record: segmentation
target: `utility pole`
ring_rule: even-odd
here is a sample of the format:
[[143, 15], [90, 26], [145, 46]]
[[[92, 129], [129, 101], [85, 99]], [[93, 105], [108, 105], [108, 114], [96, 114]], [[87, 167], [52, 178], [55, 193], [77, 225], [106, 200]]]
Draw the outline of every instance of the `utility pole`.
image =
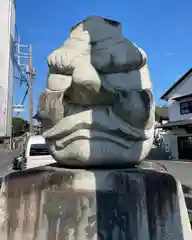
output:
[[35, 73], [35, 69], [33, 68], [32, 61], [32, 47], [30, 44], [29, 49], [29, 64], [27, 73], [29, 74], [28, 85], [29, 83], [29, 131], [31, 135], [32, 135], [34, 131], [33, 130], [33, 80]]
[[[31, 135], [34, 133], [33, 124], [33, 83], [34, 77], [36, 74], [35, 68], [33, 68], [32, 55], [32, 48], [31, 44], [26, 44], [24, 45], [20, 43], [20, 39], [19, 35], [17, 35], [15, 43], [16, 48], [15, 49], [14, 59], [14, 63], [17, 69], [19, 76], [14, 76], [15, 79], [19, 79], [20, 81], [20, 86], [24, 83], [26, 87], [26, 91], [22, 100], [20, 104], [16, 104], [17, 116], [24, 110], [24, 103], [26, 98], [29, 92], [29, 104], [28, 108], [29, 114], [29, 131]], [[19, 105], [19, 110], [18, 108]]]

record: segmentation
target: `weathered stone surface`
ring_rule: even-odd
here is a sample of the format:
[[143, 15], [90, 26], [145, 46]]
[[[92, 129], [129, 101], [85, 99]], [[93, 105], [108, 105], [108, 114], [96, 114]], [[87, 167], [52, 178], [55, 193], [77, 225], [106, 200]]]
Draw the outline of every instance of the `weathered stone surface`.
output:
[[121, 28], [121, 24], [119, 22], [101, 17], [93, 16], [87, 18], [78, 24], [72, 27], [71, 31], [70, 38], [66, 40], [62, 46], [54, 51], [48, 56], [47, 60], [49, 67], [53, 72], [71, 75], [76, 67], [80, 66], [84, 67], [84, 64], [91, 64], [98, 70], [103, 73], [111, 73], [122, 72], [126, 71], [133, 70], [140, 68], [146, 63], [146, 56], [143, 50], [139, 48], [129, 40], [122, 36]]
[[[47, 240], [61, 239], [76, 240], [97, 240], [117, 239], [128, 240], [191, 240], [192, 238], [187, 212], [180, 183], [162, 169], [159, 171], [137, 168], [118, 170], [119, 169], [91, 170], [71, 169], [61, 168], [55, 165], [41, 168], [27, 170], [23, 172], [16, 172], [8, 175], [4, 180], [2, 187], [0, 221], [1, 219], [0, 239], [4, 240], [32, 240], [36, 239]], [[149, 164], [147, 165], [143, 164], [142, 168], [147, 168]]]
[[64, 105], [63, 98], [63, 92], [61, 91], [46, 91], [46, 90], [40, 95], [39, 102], [39, 106], [38, 113], [43, 119], [43, 127], [50, 128], [55, 125], [63, 118], [64, 114], [64, 108], [63, 103]]
[[[99, 17], [91, 17], [86, 19], [72, 28], [70, 38], [58, 49], [52, 52], [48, 58], [49, 73], [47, 81], [47, 88], [44, 94], [40, 97], [38, 115], [41, 120], [45, 130], [44, 135], [49, 146], [50, 152], [57, 162], [70, 166], [80, 167], [87, 166], [117, 165], [121, 166], [125, 164], [130, 165], [136, 164], [143, 160], [148, 154], [152, 146], [154, 134], [154, 120], [155, 112], [154, 101], [152, 93], [152, 86], [147, 64], [147, 58], [145, 52], [126, 39], [121, 35], [121, 24], [115, 21]], [[88, 61], [86, 56], [89, 56]]]

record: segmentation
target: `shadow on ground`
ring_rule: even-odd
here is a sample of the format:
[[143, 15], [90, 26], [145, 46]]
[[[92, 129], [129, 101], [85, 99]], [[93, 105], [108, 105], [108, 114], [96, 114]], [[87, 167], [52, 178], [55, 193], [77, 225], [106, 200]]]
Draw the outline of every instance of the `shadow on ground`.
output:
[[162, 148], [157, 147], [153, 147], [150, 152], [147, 158], [149, 160], [168, 160], [169, 158], [169, 153], [165, 152]]

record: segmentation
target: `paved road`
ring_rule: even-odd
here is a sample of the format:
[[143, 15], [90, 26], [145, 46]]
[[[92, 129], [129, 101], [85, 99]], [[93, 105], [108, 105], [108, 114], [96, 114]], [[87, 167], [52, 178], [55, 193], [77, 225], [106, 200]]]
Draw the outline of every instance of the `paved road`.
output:
[[[169, 172], [179, 179], [182, 184], [192, 187], [192, 162], [173, 161], [161, 160], [156, 160], [155, 162], [165, 165]], [[0, 176], [3, 176], [7, 174], [8, 172], [8, 170], [11, 166], [12, 158], [19, 155], [19, 152], [17, 151], [11, 153], [4, 150], [0, 148]]]
[[158, 161], [160, 160], [156, 161], [155, 162], [163, 164], [167, 169], [169, 173], [170, 173], [178, 179], [179, 179], [183, 186], [184, 185], [191, 186], [192, 188], [192, 162], [173, 161]]
[[[175, 177], [179, 179], [182, 184], [192, 187], [192, 162], [170, 161], [166, 161], [156, 160], [155, 162], [162, 164], [164, 164], [170, 173], [174, 175]], [[19, 152], [15, 152], [17, 151], [11, 153], [7, 152], [2, 149], [0, 149], [0, 176], [3, 176], [7, 174], [8, 172], [8, 170], [11, 166], [11, 164], [13, 157], [19, 155]]]

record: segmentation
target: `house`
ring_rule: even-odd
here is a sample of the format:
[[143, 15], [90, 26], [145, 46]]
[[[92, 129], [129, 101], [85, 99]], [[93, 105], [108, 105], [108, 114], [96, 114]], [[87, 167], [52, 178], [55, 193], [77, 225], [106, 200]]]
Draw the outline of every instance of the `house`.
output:
[[33, 126], [34, 132], [38, 134], [42, 134], [42, 126], [40, 121], [39, 120], [37, 113], [33, 116]]
[[169, 136], [168, 135], [166, 130], [161, 128], [162, 125], [168, 122], [169, 118], [168, 117], [168, 107], [166, 106], [162, 106], [156, 105], [155, 110], [155, 122], [154, 141], [154, 146], [158, 147], [158, 152], [156, 148], [156, 152], [158, 153], [158, 158], [165, 159], [169, 159], [171, 155], [170, 152]]
[[162, 106], [156, 105], [155, 110], [155, 120], [157, 124], [162, 124], [167, 123], [169, 119], [168, 112], [168, 107], [164, 106]]
[[164, 129], [169, 131], [170, 137], [170, 143], [172, 155], [175, 158], [192, 160], [192, 67], [178, 80], [161, 96], [161, 100], [167, 101], [168, 105], [168, 109], [169, 121], [161, 126]]

